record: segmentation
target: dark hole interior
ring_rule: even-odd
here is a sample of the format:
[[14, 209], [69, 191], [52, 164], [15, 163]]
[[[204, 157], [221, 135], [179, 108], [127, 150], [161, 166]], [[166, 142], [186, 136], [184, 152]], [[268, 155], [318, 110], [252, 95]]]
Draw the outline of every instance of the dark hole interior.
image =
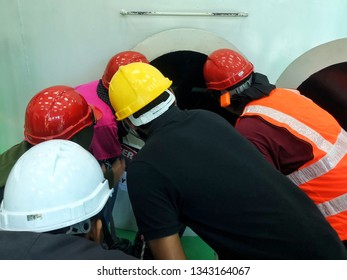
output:
[[342, 63], [336, 64], [327, 67], [313, 74], [300, 85], [298, 89], [302, 94], [308, 97], [335, 117], [342, 127], [347, 131], [347, 61]]
[[207, 57], [205, 54], [191, 51], [176, 51], [161, 56], [151, 61], [151, 64], [156, 67], [167, 77], [173, 81], [172, 88], [175, 93], [177, 101], [177, 106], [182, 109], [203, 109], [215, 112], [225, 118], [233, 125], [236, 123], [237, 116], [220, 107], [219, 103], [208, 94], [205, 92], [206, 88], [203, 76], [203, 67]]

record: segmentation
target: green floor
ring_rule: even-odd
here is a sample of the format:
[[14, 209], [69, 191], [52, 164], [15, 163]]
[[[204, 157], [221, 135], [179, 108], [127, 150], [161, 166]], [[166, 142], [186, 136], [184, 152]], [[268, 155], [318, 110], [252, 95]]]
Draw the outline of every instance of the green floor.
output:
[[[181, 239], [184, 250], [188, 259], [193, 260], [212, 260], [216, 259], [214, 251], [202, 240], [198, 237], [194, 236], [183, 236]], [[126, 238], [130, 240], [134, 240], [134, 239], [136, 232], [117, 229], [117, 235], [120, 237]]]

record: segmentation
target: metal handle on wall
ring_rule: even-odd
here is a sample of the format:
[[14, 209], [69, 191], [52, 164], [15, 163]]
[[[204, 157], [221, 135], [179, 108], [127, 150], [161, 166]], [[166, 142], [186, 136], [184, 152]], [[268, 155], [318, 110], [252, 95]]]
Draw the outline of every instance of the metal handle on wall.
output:
[[138, 15], [143, 16], [141, 15], [154, 16], [215, 16], [234, 17], [248, 17], [248, 13], [246, 12], [166, 12], [146, 11], [127, 11], [123, 9], [119, 13], [124, 16], [131, 15]]

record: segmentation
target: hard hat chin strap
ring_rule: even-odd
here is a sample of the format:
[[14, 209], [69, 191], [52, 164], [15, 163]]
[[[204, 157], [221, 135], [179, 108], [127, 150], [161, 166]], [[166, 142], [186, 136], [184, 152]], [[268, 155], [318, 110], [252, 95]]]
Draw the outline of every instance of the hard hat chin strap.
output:
[[164, 90], [169, 94], [169, 97], [163, 102], [159, 104], [150, 110], [140, 116], [136, 118], [132, 115], [128, 117], [132, 124], [136, 126], [140, 126], [144, 124], [146, 124], [155, 119], [161, 115], [168, 110], [171, 105], [175, 102], [175, 97], [173, 93], [168, 90]]
[[252, 85], [252, 79], [253, 75], [250, 75], [248, 79], [242, 84], [238, 87], [232, 90], [231, 91], [231, 95], [235, 94], [239, 94], [246, 90], [247, 89]]
[[67, 234], [84, 234], [89, 232], [91, 228], [91, 220], [89, 219], [82, 221], [73, 225], [71, 225], [66, 233]]

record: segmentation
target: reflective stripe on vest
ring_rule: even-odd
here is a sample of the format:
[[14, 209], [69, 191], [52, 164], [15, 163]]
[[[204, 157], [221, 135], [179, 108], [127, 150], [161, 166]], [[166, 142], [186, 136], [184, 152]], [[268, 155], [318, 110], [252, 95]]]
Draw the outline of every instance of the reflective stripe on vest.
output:
[[319, 204], [317, 204], [317, 206], [324, 216], [325, 217], [331, 216], [342, 212], [346, 211], [347, 207], [347, 193], [336, 198], [326, 202]]
[[[324, 151], [326, 155], [316, 162], [304, 168], [287, 175], [290, 180], [299, 186], [311, 180], [321, 176], [335, 168], [335, 167], [347, 153], [347, 132], [341, 128], [341, 131], [337, 138], [336, 144], [332, 144], [314, 130], [296, 119], [286, 114], [274, 109], [260, 105], [250, 105], [245, 108], [244, 113], [249, 113], [262, 114], [279, 122], [286, 124], [299, 134], [309, 139], [320, 149]], [[331, 216], [347, 210], [347, 193], [331, 200], [317, 205], [325, 217]]]

